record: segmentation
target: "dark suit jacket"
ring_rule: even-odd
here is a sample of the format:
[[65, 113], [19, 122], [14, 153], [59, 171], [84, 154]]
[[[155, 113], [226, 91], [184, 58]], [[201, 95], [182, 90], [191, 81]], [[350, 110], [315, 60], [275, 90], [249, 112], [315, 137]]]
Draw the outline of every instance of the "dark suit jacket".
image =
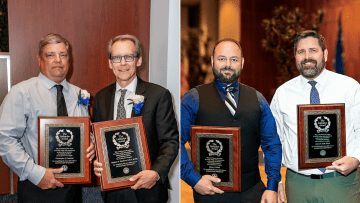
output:
[[[179, 134], [173, 106], [171, 94], [168, 90], [156, 84], [145, 82], [138, 77], [138, 81], [135, 94], [144, 96], [145, 98], [144, 105], [139, 114], [135, 114], [133, 110], [131, 117], [143, 116], [145, 127], [151, 162], [151, 169], [157, 172], [160, 177], [160, 183], [168, 183], [167, 179], [170, 168], [178, 153], [179, 147]], [[93, 104], [93, 114], [92, 121], [95, 122], [113, 120], [114, 110], [114, 102], [116, 85], [115, 83], [108, 86], [98, 92], [95, 96]]]

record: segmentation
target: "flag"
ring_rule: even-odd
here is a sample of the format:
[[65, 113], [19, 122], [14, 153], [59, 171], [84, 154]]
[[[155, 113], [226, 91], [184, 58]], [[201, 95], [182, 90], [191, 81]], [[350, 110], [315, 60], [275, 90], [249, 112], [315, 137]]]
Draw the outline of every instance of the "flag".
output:
[[341, 12], [339, 16], [338, 27], [338, 33], [336, 46], [336, 50], [334, 60], [334, 68], [336, 72], [340, 74], [344, 74], [344, 66], [343, 49], [343, 40], [342, 36], [341, 19]]

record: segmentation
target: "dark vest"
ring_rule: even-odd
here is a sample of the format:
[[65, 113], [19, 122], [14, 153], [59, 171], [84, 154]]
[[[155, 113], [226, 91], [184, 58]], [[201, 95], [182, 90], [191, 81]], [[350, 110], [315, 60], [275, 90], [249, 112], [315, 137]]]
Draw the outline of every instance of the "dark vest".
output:
[[198, 86], [196, 87], [199, 94], [199, 107], [196, 119], [195, 120], [195, 125], [210, 126], [239, 127], [241, 128], [241, 190], [244, 191], [252, 187], [261, 180], [258, 165], [258, 151], [260, 144], [260, 131], [261, 109], [257, 97], [256, 92], [253, 88], [239, 83], [239, 100], [236, 112], [234, 116], [232, 115], [222, 99], [214, 82], [212, 82], [207, 84]]

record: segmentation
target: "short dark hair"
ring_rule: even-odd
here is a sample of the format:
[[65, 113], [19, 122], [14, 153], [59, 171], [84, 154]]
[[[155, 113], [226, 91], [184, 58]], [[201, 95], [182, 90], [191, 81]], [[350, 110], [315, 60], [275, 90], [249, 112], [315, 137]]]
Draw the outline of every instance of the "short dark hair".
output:
[[69, 42], [64, 38], [61, 35], [57, 34], [49, 33], [40, 40], [39, 45], [39, 55], [41, 59], [41, 55], [44, 48], [47, 44], [51, 44], [64, 43], [68, 52], [69, 52]]
[[323, 52], [326, 48], [326, 44], [325, 39], [322, 35], [313, 30], [305, 30], [307, 31], [303, 31], [297, 34], [295, 38], [294, 49], [294, 55], [296, 55], [297, 48], [298, 42], [302, 39], [308, 38], [309, 37], [313, 37], [317, 39], [318, 39], [319, 46], [320, 46]]
[[215, 50], [218, 45], [219, 44], [226, 41], [232, 42], [236, 44], [240, 49], [241, 53], [241, 57], [243, 58], [243, 54], [242, 49], [239, 42], [231, 38], [226, 38], [224, 39], [223, 39], [219, 41], [214, 45], [213, 51], [213, 55], [214, 57]]
[[124, 41], [129, 40], [133, 42], [135, 46], [135, 48], [136, 56], [139, 57], [142, 55], [141, 50], [141, 44], [139, 40], [134, 36], [132, 35], [127, 34], [125, 35], [119, 35], [109, 41], [107, 48], [107, 53], [109, 58], [113, 57], [112, 56], [112, 46], [115, 42], [120, 41]]

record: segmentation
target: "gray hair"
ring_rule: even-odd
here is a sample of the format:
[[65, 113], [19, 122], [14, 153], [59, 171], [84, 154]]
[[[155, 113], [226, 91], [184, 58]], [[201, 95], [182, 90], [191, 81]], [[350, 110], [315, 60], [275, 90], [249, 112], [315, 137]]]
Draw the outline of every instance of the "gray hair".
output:
[[134, 36], [132, 35], [127, 34], [125, 35], [119, 35], [109, 41], [108, 45], [108, 49], [107, 51], [108, 53], [108, 57], [111, 58], [112, 56], [112, 46], [115, 42], [120, 41], [130, 40], [131, 41], [134, 43], [135, 47], [136, 56], [139, 57], [141, 56], [141, 44], [139, 40]]
[[44, 48], [47, 44], [51, 44], [64, 43], [68, 52], [69, 52], [69, 42], [64, 38], [61, 35], [57, 34], [49, 33], [40, 40], [39, 45], [39, 56], [41, 57], [42, 52]]

